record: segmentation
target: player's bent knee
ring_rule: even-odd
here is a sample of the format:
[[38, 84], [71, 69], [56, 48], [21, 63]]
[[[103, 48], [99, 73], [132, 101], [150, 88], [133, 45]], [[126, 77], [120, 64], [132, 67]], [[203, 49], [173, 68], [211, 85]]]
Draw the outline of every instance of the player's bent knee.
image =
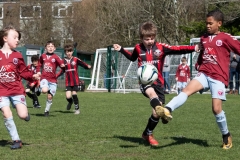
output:
[[19, 118], [22, 119], [26, 119], [28, 116], [28, 112], [20, 112], [22, 113], [18, 113]]
[[44, 93], [48, 93], [49, 88], [48, 90], [48, 88], [42, 88], [41, 92], [42, 90], [42, 93], [46, 94]]

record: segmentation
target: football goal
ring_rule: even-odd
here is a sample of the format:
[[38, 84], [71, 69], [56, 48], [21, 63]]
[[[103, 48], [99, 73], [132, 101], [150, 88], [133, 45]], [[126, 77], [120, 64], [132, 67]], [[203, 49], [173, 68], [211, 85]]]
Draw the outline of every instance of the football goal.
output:
[[[95, 55], [93, 68], [91, 82], [87, 89], [90, 91], [98, 91], [119, 92], [123, 93], [130, 92], [140, 92], [137, 76], [137, 61], [133, 62], [129, 61], [124, 55], [118, 52], [113, 50], [112, 46], [107, 47], [109, 48], [103, 48], [97, 49]], [[129, 47], [124, 49], [128, 50], [132, 52], [133, 51], [133, 47]]]

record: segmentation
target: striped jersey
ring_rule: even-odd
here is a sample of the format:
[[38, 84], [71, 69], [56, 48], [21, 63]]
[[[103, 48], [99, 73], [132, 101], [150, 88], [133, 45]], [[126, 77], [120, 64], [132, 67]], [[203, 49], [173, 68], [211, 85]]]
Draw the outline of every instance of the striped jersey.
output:
[[[29, 64], [27, 67], [29, 71], [32, 71], [35, 75], [37, 73], [37, 69], [36, 71], [37, 66], [36, 68], [33, 64]], [[28, 85], [31, 86], [35, 86], [36, 87], [40, 84], [40, 80], [36, 80], [32, 81], [28, 81]]]
[[88, 69], [88, 64], [87, 64], [80, 59], [76, 57], [72, 57], [71, 59], [65, 58], [64, 57], [63, 62], [65, 66], [65, 68], [61, 68], [63, 69], [57, 74], [57, 78], [58, 77], [64, 73], [65, 71], [65, 85], [68, 86], [78, 86], [80, 82], [79, 83], [78, 66], [84, 67], [82, 68]]
[[144, 43], [140, 43], [135, 46], [133, 52], [130, 52], [126, 50], [123, 48], [120, 49], [120, 52], [125, 55], [126, 58], [132, 61], [134, 61], [138, 60], [138, 67], [145, 63], [149, 63], [154, 65], [158, 70], [158, 80], [153, 83], [156, 84], [163, 86], [164, 82], [164, 80], [162, 76], [162, 71], [164, 63], [165, 56], [171, 54], [179, 54], [179, 55], [193, 52], [195, 50], [195, 46], [171, 46], [167, 44], [157, 42], [156, 41], [150, 50], [149, 50], [142, 44]]

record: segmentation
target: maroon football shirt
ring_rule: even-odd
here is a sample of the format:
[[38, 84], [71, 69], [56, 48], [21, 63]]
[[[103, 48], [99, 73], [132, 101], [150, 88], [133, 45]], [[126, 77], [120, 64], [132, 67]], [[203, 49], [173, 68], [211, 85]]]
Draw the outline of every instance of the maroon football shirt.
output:
[[207, 34], [201, 37], [201, 42], [204, 48], [204, 51], [201, 51], [197, 62], [198, 70], [199, 71], [216, 80], [218, 80], [222, 82], [227, 86], [228, 86], [229, 77], [229, 73], [230, 53], [231, 51], [235, 53], [236, 54], [240, 55], [240, 42], [229, 34], [222, 32], [216, 35], [207, 35]]
[[0, 96], [12, 96], [24, 94], [24, 88], [21, 80], [23, 78], [29, 81], [31, 81], [33, 80], [32, 75], [33, 77], [33, 72], [28, 70], [21, 53], [16, 51], [12, 51], [12, 53], [3, 53], [1, 50], [0, 52]]
[[57, 83], [56, 70], [59, 65], [59, 68], [61, 64], [63, 64], [62, 60], [59, 56], [54, 53], [50, 54], [49, 53], [45, 53], [40, 56], [40, 57], [37, 69], [37, 72], [39, 72], [41, 68], [42, 69], [41, 76], [41, 80], [44, 79], [45, 79], [50, 82], [55, 83]]

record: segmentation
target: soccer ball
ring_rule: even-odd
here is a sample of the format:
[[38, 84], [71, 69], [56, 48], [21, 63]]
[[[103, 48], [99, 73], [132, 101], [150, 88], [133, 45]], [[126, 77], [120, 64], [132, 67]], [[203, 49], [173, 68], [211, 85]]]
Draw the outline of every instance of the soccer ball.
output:
[[138, 68], [137, 73], [137, 75], [140, 83], [146, 85], [148, 85], [154, 83], [158, 78], [158, 72], [157, 68], [153, 65], [151, 64], [147, 64], [147, 63], [142, 65]]

